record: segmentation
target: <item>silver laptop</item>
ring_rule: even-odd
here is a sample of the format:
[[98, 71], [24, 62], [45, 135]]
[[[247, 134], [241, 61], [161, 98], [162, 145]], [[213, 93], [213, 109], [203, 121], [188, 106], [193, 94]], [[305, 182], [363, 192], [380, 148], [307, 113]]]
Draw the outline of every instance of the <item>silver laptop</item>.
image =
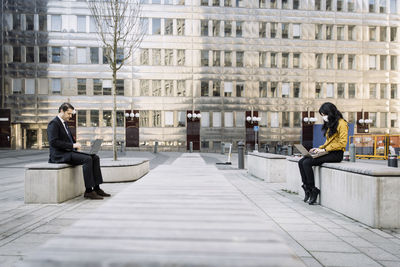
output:
[[103, 142], [103, 139], [95, 139], [92, 143], [89, 151], [76, 151], [84, 154], [96, 155], [100, 151], [102, 142]]
[[299, 151], [303, 156], [308, 157], [317, 158], [324, 155], [328, 154], [328, 152], [326, 151], [318, 153], [311, 153], [308, 151], [307, 150], [302, 144], [294, 144], [294, 145]]

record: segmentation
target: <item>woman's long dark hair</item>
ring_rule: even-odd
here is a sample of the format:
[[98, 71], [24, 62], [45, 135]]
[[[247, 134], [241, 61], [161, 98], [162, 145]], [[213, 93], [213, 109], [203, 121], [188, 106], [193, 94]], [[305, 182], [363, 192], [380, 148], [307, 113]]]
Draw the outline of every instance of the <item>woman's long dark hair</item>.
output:
[[330, 137], [334, 135], [337, 131], [338, 123], [340, 119], [344, 119], [342, 114], [337, 108], [335, 105], [329, 102], [326, 102], [320, 106], [319, 113], [321, 114], [328, 115], [328, 122], [324, 122], [322, 129], [322, 130], [325, 136], [328, 131], [328, 137]]

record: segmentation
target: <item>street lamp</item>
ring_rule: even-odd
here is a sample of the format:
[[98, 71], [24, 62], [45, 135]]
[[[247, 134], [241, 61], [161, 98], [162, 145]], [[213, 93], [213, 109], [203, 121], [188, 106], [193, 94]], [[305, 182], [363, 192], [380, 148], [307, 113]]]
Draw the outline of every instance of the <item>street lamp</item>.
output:
[[125, 117], [127, 118], [131, 117], [129, 118], [135, 118], [133, 117], [138, 118], [140, 117], [140, 116], [139, 112], [134, 113], [132, 110], [130, 113], [128, 112], [125, 113]]
[[193, 111], [192, 113], [188, 113], [187, 115], [188, 119], [190, 119], [195, 120], [196, 118], [200, 119], [201, 118], [201, 114], [200, 113], [196, 113]]
[[247, 122], [251, 123], [252, 124], [256, 122], [257, 122], [261, 121], [261, 117], [253, 116], [247, 116], [246, 118]]

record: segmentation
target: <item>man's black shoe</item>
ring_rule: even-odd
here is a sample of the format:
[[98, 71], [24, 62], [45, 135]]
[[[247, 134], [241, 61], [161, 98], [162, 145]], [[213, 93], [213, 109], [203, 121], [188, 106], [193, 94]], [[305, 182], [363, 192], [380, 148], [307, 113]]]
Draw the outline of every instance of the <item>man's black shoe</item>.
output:
[[317, 198], [320, 193], [320, 190], [319, 189], [315, 187], [315, 188], [312, 189], [311, 192], [310, 196], [309, 205], [314, 205], [316, 202]]
[[99, 195], [94, 191], [90, 191], [92, 192], [85, 192], [84, 194], [84, 198], [93, 199], [103, 199], [103, 197]]
[[310, 196], [310, 190], [308, 190], [308, 188], [304, 185], [302, 185], [303, 190], [304, 188], [305, 196], [303, 201], [306, 202], [309, 200]]
[[97, 190], [94, 191], [98, 194], [97, 195], [104, 197], [110, 197], [111, 195], [105, 192], [101, 189], [99, 189]]

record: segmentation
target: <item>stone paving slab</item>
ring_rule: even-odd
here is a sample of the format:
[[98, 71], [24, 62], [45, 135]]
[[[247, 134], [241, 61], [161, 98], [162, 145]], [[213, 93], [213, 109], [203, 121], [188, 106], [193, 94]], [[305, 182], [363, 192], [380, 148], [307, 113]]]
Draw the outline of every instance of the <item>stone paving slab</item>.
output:
[[[275, 232], [264, 224], [263, 218], [259, 217], [254, 209], [235, 187], [230, 184], [223, 175], [216, 173], [216, 166], [207, 165], [198, 154], [184, 154], [169, 166], [161, 166], [149, 173], [146, 177], [132, 184], [109, 201], [91, 213], [77, 212], [71, 215], [82, 218], [57, 237], [49, 241], [24, 262], [23, 266], [58, 266], [62, 265], [79, 266], [87, 266], [94, 263], [104, 266], [121, 266], [128, 264], [135, 266], [189, 266], [303, 266], [302, 262]], [[133, 203], [146, 207], [138, 208]]]

